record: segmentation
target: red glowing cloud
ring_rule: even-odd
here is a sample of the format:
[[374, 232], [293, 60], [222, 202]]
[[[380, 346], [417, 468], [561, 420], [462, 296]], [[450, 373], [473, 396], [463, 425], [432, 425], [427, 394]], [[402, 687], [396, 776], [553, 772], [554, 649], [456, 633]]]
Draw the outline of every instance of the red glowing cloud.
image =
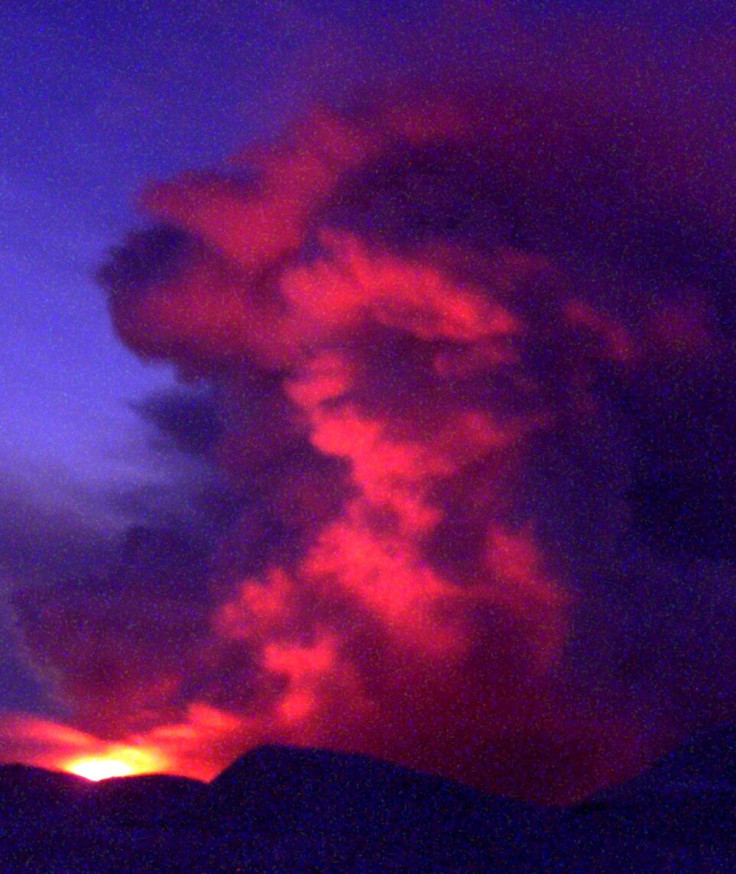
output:
[[[348, 112], [318, 110], [292, 127], [274, 146], [243, 152], [228, 173], [186, 176], [146, 191], [143, 207], [161, 227], [133, 236], [103, 272], [114, 323], [122, 339], [140, 355], [166, 360], [213, 385], [221, 427], [208, 452], [245, 495], [239, 517], [227, 524], [207, 570], [207, 603], [191, 609], [175, 598], [160, 648], [147, 633], [119, 644], [104, 614], [91, 643], [115, 665], [129, 652], [132, 670], [112, 686], [127, 696], [109, 742], [140, 749], [179, 773], [206, 775], [255, 743], [278, 741], [374, 753], [490, 788], [548, 800], [572, 797], [630, 773], [681, 728], [728, 712], [733, 691], [727, 681], [705, 692], [697, 680], [734, 657], [728, 645], [711, 649], [694, 639], [733, 580], [724, 532], [733, 522], [733, 504], [725, 501], [718, 532], [700, 538], [701, 517], [685, 513], [713, 479], [712, 458], [733, 458], [726, 411], [704, 402], [676, 439], [674, 426], [692, 393], [670, 373], [688, 374], [715, 397], [735, 370], [716, 289], [660, 257], [662, 175], [671, 172], [644, 129], [630, 166], [620, 152], [622, 122], [605, 111], [591, 118], [588, 100], [551, 107], [530, 99], [424, 95], [420, 101], [390, 97]], [[107, 698], [90, 695], [84, 642], [60, 656], [52, 642], [63, 616], [51, 597], [47, 620], [26, 638], [61, 673], [61, 686], [89, 727]], [[658, 503], [669, 486], [682, 511], [671, 534], [652, 531]], [[90, 743], [73, 761], [99, 755]], [[690, 594], [698, 585], [705, 592], [695, 608]]]
[[[361, 749], [492, 785], [494, 765], [478, 773], [477, 761], [533, 730], [533, 743], [558, 745], [561, 722], [574, 721], [582, 704], [563, 665], [576, 597], [559, 556], [548, 548], [527, 503], [530, 457], [583, 421], [586, 410], [583, 372], [601, 364], [624, 368], [635, 342], [615, 317], [576, 297], [569, 279], [542, 254], [501, 246], [485, 251], [442, 240], [420, 240], [412, 247], [330, 226], [331, 204], [360, 183], [360, 174], [396, 155], [410, 162], [424, 150], [467, 143], [482, 155], [485, 147], [466, 105], [441, 101], [421, 110], [391, 104], [360, 120], [321, 113], [302, 123], [273, 152], [255, 154], [252, 183], [191, 177], [149, 192], [144, 202], [157, 218], [176, 224], [191, 239], [172, 272], [152, 282], [125, 283], [125, 256], [107, 271], [114, 317], [123, 336], [144, 354], [170, 356], [188, 371], [215, 377], [231, 422], [215, 452], [246, 483], [264, 461], [250, 446], [248, 416], [228, 395], [253, 380], [276, 450], [267, 487], [281, 493], [268, 512], [290, 518], [289, 542], [262, 553], [251, 518], [235, 526], [228, 538], [239, 538], [240, 563], [220, 571], [222, 597], [213, 614], [208, 658], [215, 664], [239, 650], [243, 744], [266, 739]], [[320, 509], [314, 514], [286, 510], [290, 493]], [[573, 352], [578, 336], [588, 344], [588, 361]], [[545, 361], [537, 361], [545, 335], [552, 339]], [[264, 568], [247, 574], [249, 559]], [[290, 455], [304, 459], [293, 471]]]

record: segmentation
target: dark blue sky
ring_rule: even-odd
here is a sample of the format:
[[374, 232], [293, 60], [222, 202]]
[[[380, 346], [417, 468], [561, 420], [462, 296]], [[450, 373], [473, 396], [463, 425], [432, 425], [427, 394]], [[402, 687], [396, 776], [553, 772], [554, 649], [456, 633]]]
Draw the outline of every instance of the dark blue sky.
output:
[[191, 166], [218, 162], [239, 144], [261, 130], [282, 110], [271, 97], [285, 62], [298, 48], [293, 37], [279, 31], [278, 15], [251, 13], [238, 15], [221, 3], [18, 3], [2, 12], [0, 75], [2, 86], [2, 225], [0, 267], [5, 313], [0, 351], [5, 402], [0, 413], [0, 437], [5, 464], [62, 465], [72, 477], [99, 476], [112, 465], [115, 446], [133, 419], [124, 402], [170, 379], [165, 369], [145, 367], [114, 340], [103, 297], [92, 277], [105, 252], [133, 223], [133, 199], [143, 183]]

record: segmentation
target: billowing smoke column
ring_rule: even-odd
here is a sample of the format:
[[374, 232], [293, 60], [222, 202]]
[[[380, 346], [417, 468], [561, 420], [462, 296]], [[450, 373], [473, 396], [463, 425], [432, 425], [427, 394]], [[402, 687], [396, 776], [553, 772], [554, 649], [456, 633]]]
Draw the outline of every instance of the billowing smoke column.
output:
[[[156, 619], [140, 599], [140, 642], [128, 636], [129, 672], [116, 697], [120, 729], [163, 751], [174, 769], [201, 774], [260, 742], [275, 741], [368, 752], [492, 789], [547, 800], [571, 798], [630, 773], [680, 733], [733, 712], [734, 463], [733, 238], [718, 201], [692, 183], [703, 168], [670, 161], [642, 118], [590, 112], [587, 103], [423, 92], [397, 94], [339, 112], [320, 108], [272, 145], [245, 151], [225, 172], [194, 174], [148, 189], [142, 203], [156, 226], [131, 237], [102, 273], [116, 330], [143, 357], [174, 362], [184, 377], [211, 385], [220, 426], [207, 451], [243, 497], [197, 584], [210, 600], [193, 603], [173, 585]], [[98, 646], [108, 651], [103, 615]]]

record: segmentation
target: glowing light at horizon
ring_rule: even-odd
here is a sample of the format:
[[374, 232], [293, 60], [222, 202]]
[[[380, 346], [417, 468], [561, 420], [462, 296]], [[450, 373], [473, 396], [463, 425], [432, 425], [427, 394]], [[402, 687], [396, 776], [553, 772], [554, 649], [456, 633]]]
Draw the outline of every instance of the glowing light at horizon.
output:
[[133, 774], [133, 768], [128, 764], [117, 759], [94, 758], [90, 759], [85, 759], [68, 766], [67, 771], [95, 782], [112, 777], [128, 776]]
[[164, 764], [160, 757], [151, 752], [132, 748], [127, 748], [104, 755], [78, 758], [66, 763], [61, 767], [68, 772], [92, 781], [98, 781], [114, 777], [122, 777], [154, 772], [162, 769]]

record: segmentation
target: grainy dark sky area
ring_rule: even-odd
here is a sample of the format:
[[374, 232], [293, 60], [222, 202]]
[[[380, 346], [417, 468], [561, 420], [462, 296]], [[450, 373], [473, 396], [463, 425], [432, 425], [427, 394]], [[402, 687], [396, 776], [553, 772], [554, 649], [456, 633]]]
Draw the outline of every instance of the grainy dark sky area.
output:
[[364, 751], [513, 794], [556, 801], [624, 777], [693, 728], [732, 717], [736, 706], [736, 492], [734, 298], [736, 278], [735, 31], [729, 4], [603, 2], [245, 3], [234, 2], [56, 3], [18, 3], [0, 13], [0, 383], [0, 758], [68, 768], [85, 757], [116, 757], [134, 770], [162, 769], [207, 777], [257, 742], [278, 741]]

